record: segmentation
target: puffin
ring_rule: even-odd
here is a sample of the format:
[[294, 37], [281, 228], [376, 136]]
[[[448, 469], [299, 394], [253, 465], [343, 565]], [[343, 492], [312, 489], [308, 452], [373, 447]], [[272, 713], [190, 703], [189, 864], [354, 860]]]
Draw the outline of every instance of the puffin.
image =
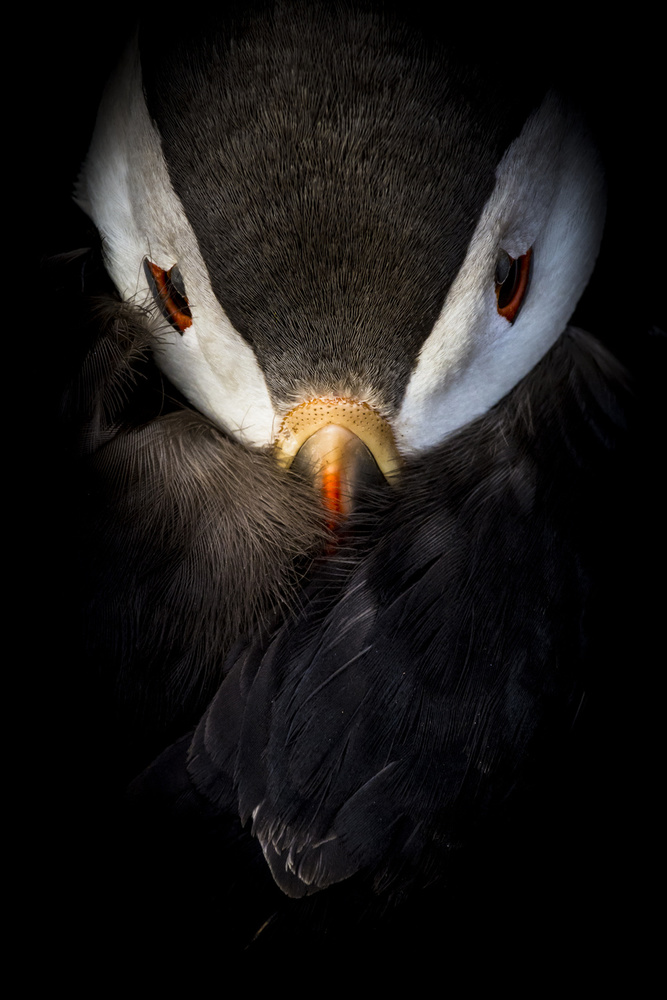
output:
[[[350, 943], [352, 932], [392, 949], [418, 926], [432, 941], [469, 919], [479, 887], [514, 878], [520, 859], [547, 851], [535, 830], [578, 770], [572, 763], [592, 687], [614, 651], [607, 626], [627, 554], [621, 530], [631, 457], [632, 387], [626, 369], [600, 341], [569, 322], [594, 270], [604, 228], [606, 195], [600, 156], [580, 111], [539, 74], [514, 86], [502, 75], [503, 55], [492, 46], [475, 60], [427, 6], [400, 2], [234, 2], [177, 23], [145, 13], [105, 91], [74, 195], [92, 246], [62, 259], [76, 293], [67, 321], [75, 332], [62, 408], [76, 538], [76, 581], [68, 598], [78, 697], [86, 706], [89, 769], [99, 816], [111, 825], [107, 893], [131, 891], [162, 925], [169, 899], [191, 915], [205, 902], [217, 948], [282, 953], [296, 941]], [[551, 853], [551, 890], [563, 869]]]

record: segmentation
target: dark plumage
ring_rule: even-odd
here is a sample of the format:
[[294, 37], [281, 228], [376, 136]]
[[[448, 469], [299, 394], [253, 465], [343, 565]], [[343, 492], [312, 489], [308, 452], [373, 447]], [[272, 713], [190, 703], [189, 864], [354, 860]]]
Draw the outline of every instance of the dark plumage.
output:
[[[443, 292], [458, 269], [479, 211], [491, 190], [498, 156], [521, 126], [532, 100], [521, 91], [498, 91], [494, 65], [474, 67], [446, 51], [438, 36], [414, 28], [404, 16], [353, 5], [321, 5], [313, 17], [311, 4], [277, 6], [268, 19], [246, 4], [232, 5], [207, 38], [195, 22], [179, 36], [179, 61], [172, 59], [169, 25], [150, 24], [141, 37], [150, 115], [159, 126], [173, 184], [195, 226], [214, 287], [236, 329], [253, 344], [272, 393], [303, 391], [303, 386], [330, 379], [332, 358], [357, 392], [370, 378], [392, 407], [400, 398], [410, 356], [406, 341], [418, 346], [431, 328], [442, 305]], [[210, 108], [227, 123], [223, 142], [210, 143]], [[206, 189], [225, 193], [200, 203], [196, 191]], [[345, 48], [329, 44], [338, 33]]]
[[239, 655], [194, 735], [188, 767], [197, 788], [218, 807], [237, 809], [259, 839], [293, 855], [305, 885], [284, 874], [284, 862], [268, 851], [275, 877], [286, 891], [298, 896], [370, 867], [377, 885], [445, 868], [451, 845], [464, 841], [481, 814], [498, 806], [522, 780], [541, 741], [563, 739], [585, 690], [587, 643], [585, 625], [591, 586], [591, 555], [599, 550], [595, 521], [607, 488], [609, 452], [624, 429], [619, 402], [620, 385], [609, 391], [613, 364], [581, 334], [573, 332], [503, 405], [403, 475], [399, 497], [371, 521], [367, 536], [326, 568], [306, 609], [267, 641], [255, 641]]
[[168, 732], [178, 733], [185, 720], [195, 719], [218, 687], [226, 654], [239, 636], [258, 628], [273, 612], [294, 609], [301, 577], [328, 537], [321, 508], [311, 486], [281, 473], [269, 455], [245, 450], [195, 412], [165, 398], [148, 357], [149, 334], [136, 312], [107, 299], [94, 312], [101, 331], [69, 396], [79, 415], [87, 418], [81, 429], [88, 490], [81, 546], [89, 568], [82, 580], [84, 625], [93, 658], [123, 704], [124, 724], [145, 741]]

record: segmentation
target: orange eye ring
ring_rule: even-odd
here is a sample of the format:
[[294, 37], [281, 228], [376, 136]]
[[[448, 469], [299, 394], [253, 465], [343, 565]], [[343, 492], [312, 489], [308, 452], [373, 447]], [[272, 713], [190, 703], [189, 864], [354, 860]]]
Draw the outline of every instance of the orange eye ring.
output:
[[160, 311], [173, 328], [182, 335], [192, 323], [192, 317], [181, 276], [176, 264], [167, 272], [146, 258], [143, 263], [148, 282]]
[[496, 286], [497, 312], [511, 323], [515, 321], [526, 294], [529, 282], [532, 253], [532, 247], [526, 253], [515, 259], [502, 251], [499, 257], [496, 272]]

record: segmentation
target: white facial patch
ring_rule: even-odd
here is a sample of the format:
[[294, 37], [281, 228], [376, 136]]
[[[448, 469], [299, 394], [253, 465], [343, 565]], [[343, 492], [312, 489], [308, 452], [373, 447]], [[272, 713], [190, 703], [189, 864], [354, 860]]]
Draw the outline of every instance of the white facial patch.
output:
[[[398, 447], [404, 454], [428, 449], [488, 410], [507, 394], [539, 361], [564, 330], [593, 269], [602, 234], [605, 202], [604, 184], [595, 152], [577, 116], [564, 109], [555, 95], [548, 95], [504, 155], [497, 168], [495, 188], [483, 211], [464, 260], [433, 329], [421, 349], [394, 426]], [[495, 268], [501, 249], [516, 259], [532, 248], [530, 283], [520, 311], [513, 324], [498, 314], [495, 290]]]
[[[95, 223], [102, 237], [106, 266], [122, 298], [153, 309], [159, 329], [153, 353], [161, 369], [203, 414], [250, 446], [262, 446], [271, 441], [279, 423], [254, 352], [232, 326], [214, 294], [196, 238], [181, 203], [170, 182], [157, 133], [149, 117], [143, 94], [138, 49], [135, 41], [104, 96], [90, 150], [77, 189], [77, 201]], [[177, 263], [186, 287], [193, 322], [181, 336], [158, 314], [142, 265], [147, 257], [165, 271]]]

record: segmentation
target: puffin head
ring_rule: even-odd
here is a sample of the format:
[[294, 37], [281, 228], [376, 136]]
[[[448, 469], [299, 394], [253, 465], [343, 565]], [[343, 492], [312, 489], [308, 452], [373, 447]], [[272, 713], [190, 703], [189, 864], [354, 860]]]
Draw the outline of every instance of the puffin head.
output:
[[595, 151], [580, 118], [553, 93], [500, 85], [495, 67], [472, 67], [418, 28], [372, 10], [299, 3], [229, 11], [169, 42], [170, 29], [151, 23], [141, 27], [105, 97], [76, 196], [102, 235], [107, 268], [122, 298], [148, 307], [153, 316], [155, 361], [198, 410], [250, 448], [274, 448], [280, 463], [289, 465], [304, 442], [329, 424], [360, 435], [386, 476], [400, 467], [402, 457], [427, 451], [489, 409], [528, 373], [562, 333], [591, 274], [600, 240], [604, 215], [604, 186]]

